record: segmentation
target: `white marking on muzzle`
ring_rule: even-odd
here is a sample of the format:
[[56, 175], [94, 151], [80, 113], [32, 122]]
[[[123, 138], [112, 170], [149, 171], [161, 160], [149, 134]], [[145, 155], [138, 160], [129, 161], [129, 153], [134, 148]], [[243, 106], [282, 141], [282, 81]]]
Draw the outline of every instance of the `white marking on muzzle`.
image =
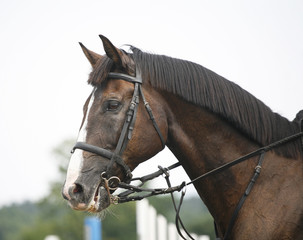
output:
[[[75, 182], [79, 176], [82, 168], [84, 159], [83, 158], [83, 150], [77, 149], [76, 149], [74, 153], [72, 155], [69, 164], [67, 172], [66, 180], [63, 191], [64, 195], [70, 199], [71, 199], [68, 192], [69, 188], [74, 185]], [[93, 90], [88, 106], [86, 113], [85, 120], [79, 132], [77, 140], [79, 142], [86, 142], [87, 128], [88, 117], [89, 115], [90, 109], [94, 101], [94, 96], [95, 90]]]

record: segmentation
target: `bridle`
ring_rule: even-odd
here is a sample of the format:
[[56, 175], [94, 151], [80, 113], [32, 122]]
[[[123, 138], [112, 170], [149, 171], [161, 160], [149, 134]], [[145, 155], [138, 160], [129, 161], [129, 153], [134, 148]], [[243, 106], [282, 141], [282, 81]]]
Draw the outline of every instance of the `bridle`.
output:
[[[82, 142], [77, 142], [73, 148], [72, 153], [77, 149], [79, 149], [93, 153], [106, 158], [110, 160], [105, 172], [101, 173], [101, 181], [103, 181], [111, 200], [114, 204], [138, 200], [148, 197], [163, 194], [171, 194], [174, 207], [176, 211], [176, 225], [179, 235], [184, 239], [186, 239], [181, 232], [179, 223], [189, 238], [193, 239], [185, 228], [179, 216], [180, 210], [185, 193], [185, 187], [197, 181], [224, 171], [233, 166], [256, 156], [260, 156], [253, 175], [244, 193], [237, 204], [225, 233], [224, 240], [228, 239], [232, 230], [240, 210], [251, 191], [261, 171], [265, 153], [275, 148], [295, 140], [301, 137], [302, 148], [303, 150], [303, 119], [300, 120], [300, 132], [268, 145], [260, 148], [248, 154], [201, 175], [187, 183], [183, 182], [180, 185], [172, 187], [169, 178], [169, 171], [182, 165], [178, 162], [166, 168], [159, 166], [159, 170], [151, 174], [138, 178], [132, 178], [132, 174], [130, 169], [125, 163], [122, 158], [123, 153], [132, 136], [137, 114], [140, 96], [141, 96], [146, 110], [154, 127], [160, 138], [163, 149], [165, 146], [165, 140], [156, 122], [149, 104], [146, 100], [142, 90], [142, 79], [140, 73], [137, 73], [135, 77], [120, 73], [109, 72], [108, 79], [121, 79], [130, 82], [134, 84], [134, 90], [133, 94], [116, 148], [113, 152], [106, 149]], [[142, 188], [143, 184], [153, 179], [163, 174], [169, 187], [153, 189]], [[113, 167], [115, 163], [122, 168], [125, 175], [125, 179], [122, 183], [119, 178], [113, 175]], [[173, 193], [182, 190], [179, 206], [176, 206]], [[127, 190], [116, 196], [111, 196], [111, 191], [115, 190], [120, 187]], [[138, 180], [142, 183], [138, 186], [130, 185], [129, 182]], [[148, 192], [143, 195], [131, 195], [139, 192]], [[217, 227], [215, 222], [216, 239], [220, 239], [217, 232]], [[115, 186], [111, 186], [111, 181], [115, 182]]]
[[113, 153], [106, 149], [82, 142], [77, 142], [73, 148], [72, 153], [77, 149], [79, 149], [93, 153], [106, 158], [110, 160], [106, 170], [102, 175], [107, 178], [113, 177], [113, 167], [115, 163], [121, 167], [125, 175], [125, 182], [129, 183], [132, 178], [132, 174], [130, 169], [125, 163], [122, 158], [123, 153], [126, 148], [128, 143], [131, 139], [137, 115], [140, 97], [141, 96], [146, 110], [155, 129], [158, 134], [162, 144], [162, 148], [166, 147], [165, 146], [165, 141], [163, 136], [157, 124], [153, 115], [152, 110], [143, 93], [141, 85], [142, 85], [142, 80], [141, 75], [138, 71], [135, 77], [120, 73], [109, 72], [108, 79], [121, 79], [130, 82], [134, 84], [134, 90], [133, 94], [126, 116], [119, 139], [116, 147]]

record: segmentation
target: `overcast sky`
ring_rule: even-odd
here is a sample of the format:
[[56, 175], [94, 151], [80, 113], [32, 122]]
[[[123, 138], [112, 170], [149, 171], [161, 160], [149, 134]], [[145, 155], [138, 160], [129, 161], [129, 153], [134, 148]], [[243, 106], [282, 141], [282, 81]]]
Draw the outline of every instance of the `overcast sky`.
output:
[[[82, 118], [82, 107], [92, 88], [85, 83], [91, 69], [78, 44], [80, 40], [91, 50], [104, 54], [98, 34], [103, 34], [119, 47], [125, 44], [131, 44], [149, 52], [163, 54], [196, 62], [235, 82], [264, 102], [274, 111], [292, 120], [297, 112], [303, 108], [302, 92], [303, 88], [303, 0], [256, 0], [252, 1], [236, 0], [189, 0], [185, 1], [173, 0], [154, 0], [150, 1], [138, 0], [95, 1], [59, 0], [1, 0], [0, 5], [0, 129], [1, 166], [0, 183], [1, 188], [0, 205], [38, 199], [47, 193], [49, 182], [57, 178], [58, 161], [51, 154], [53, 148], [66, 139], [75, 138]], [[150, 163], [156, 171], [157, 163], [165, 165], [176, 161], [166, 150]], [[139, 169], [138, 175], [144, 171]]]

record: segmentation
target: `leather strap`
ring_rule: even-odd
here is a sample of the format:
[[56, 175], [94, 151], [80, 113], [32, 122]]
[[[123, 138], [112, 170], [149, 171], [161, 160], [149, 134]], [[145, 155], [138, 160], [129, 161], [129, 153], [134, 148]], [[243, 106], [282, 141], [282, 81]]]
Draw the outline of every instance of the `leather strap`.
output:
[[113, 153], [112, 152], [102, 148], [92, 145], [82, 142], [77, 142], [73, 148], [71, 152], [72, 154], [77, 149], [79, 149], [93, 153], [94, 153], [100, 156], [104, 157], [108, 159], [111, 159], [113, 155]]
[[262, 166], [264, 159], [265, 152], [262, 152], [259, 158], [259, 161], [257, 166], [256, 166], [254, 174], [247, 187], [245, 191], [237, 205], [234, 211], [230, 221], [226, 232], [225, 233], [224, 240], [227, 240], [232, 230], [236, 220], [239, 212], [243, 205], [245, 201], [252, 189], [261, 171]]
[[121, 157], [131, 137], [132, 132], [136, 119], [136, 115], [139, 102], [139, 84], [135, 83], [134, 93], [132, 98], [131, 103], [127, 112], [125, 120], [115, 151], [111, 160], [107, 167], [106, 173], [108, 177], [113, 175], [112, 168], [114, 164], [115, 163], [119, 164], [123, 169], [126, 175], [126, 182], [129, 182], [132, 177], [132, 176], [131, 172], [129, 168], [124, 162]]
[[262, 147], [252, 152], [237, 159], [227, 163], [206, 173], [199, 176], [186, 184], [187, 185], [193, 184], [194, 182], [205, 178], [212, 175], [222, 172], [227, 169], [231, 167], [249, 159], [262, 153], [262, 152], [266, 152], [271, 150], [286, 143], [293, 141], [299, 138], [303, 137], [303, 132], [300, 132], [295, 134], [268, 145], [264, 147]]
[[141, 75], [139, 71], [137, 71], [136, 77], [131, 76], [124, 74], [111, 72], [107, 75], [109, 79], [121, 79], [129, 82], [134, 83], [134, 90], [132, 98], [131, 103], [127, 112], [125, 119], [115, 151], [111, 152], [105, 149], [82, 142], [77, 142], [72, 151], [72, 154], [76, 149], [80, 149], [97, 154], [103, 157], [110, 159], [106, 172], [107, 177], [110, 177], [113, 173], [112, 168], [115, 163], [121, 166], [126, 176], [125, 182], [129, 183], [132, 177], [131, 172], [129, 168], [124, 162], [121, 156], [126, 148], [128, 143], [132, 136], [137, 115], [138, 108], [140, 95], [141, 95], [146, 109], [152, 121], [152, 123], [160, 138], [163, 149], [165, 146], [165, 142], [160, 130], [156, 122], [151, 109], [149, 105], [146, 101], [141, 87], [142, 81]]
[[142, 84], [142, 79], [140, 75], [140, 73], [139, 75], [138, 73], [136, 77], [132, 77], [132, 76], [120, 73], [117, 73], [111, 72], [108, 74], [108, 78], [113, 79], [122, 79], [129, 82], [134, 83], [138, 83]]
[[165, 147], [165, 141], [163, 136], [153, 115], [152, 110], [149, 104], [146, 100], [142, 90], [141, 85], [139, 87], [140, 93], [142, 97], [144, 104], [145, 107], [149, 115], [150, 119], [151, 120], [154, 127], [160, 138], [162, 145], [163, 150]]

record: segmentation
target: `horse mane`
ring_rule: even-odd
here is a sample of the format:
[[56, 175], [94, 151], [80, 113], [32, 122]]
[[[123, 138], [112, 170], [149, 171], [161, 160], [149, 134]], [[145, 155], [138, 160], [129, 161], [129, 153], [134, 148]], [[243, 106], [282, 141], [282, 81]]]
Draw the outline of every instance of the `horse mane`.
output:
[[[177, 95], [185, 100], [208, 110], [224, 119], [261, 146], [265, 146], [272, 143], [294, 134], [300, 132], [299, 122], [295, 121], [291, 122], [287, 119], [274, 112], [261, 101], [236, 84], [224, 78], [212, 71], [202, 66], [192, 62], [161, 55], [146, 53], [135, 47], [131, 47], [132, 53], [131, 55], [137, 67], [135, 68], [140, 70], [143, 82], [148, 81], [154, 87]], [[90, 75], [89, 83], [95, 85], [105, 80], [113, 65], [113, 63], [109, 58], [105, 57]], [[287, 144], [274, 150], [278, 154], [290, 158], [297, 158], [301, 153], [300, 149], [301, 145], [299, 140]]]

